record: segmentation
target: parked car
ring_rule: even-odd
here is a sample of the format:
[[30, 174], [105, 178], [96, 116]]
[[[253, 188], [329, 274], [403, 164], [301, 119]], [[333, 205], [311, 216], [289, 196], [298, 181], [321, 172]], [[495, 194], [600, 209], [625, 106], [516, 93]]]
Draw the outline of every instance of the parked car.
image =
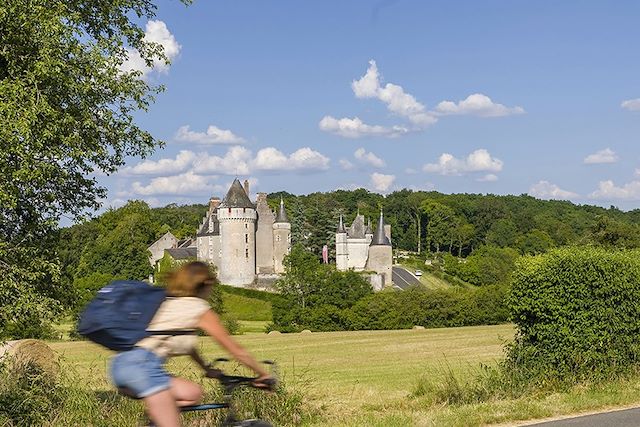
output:
[[417, 276], [422, 276], [423, 272], [420, 270], [415, 270], [415, 271], [414, 275]]

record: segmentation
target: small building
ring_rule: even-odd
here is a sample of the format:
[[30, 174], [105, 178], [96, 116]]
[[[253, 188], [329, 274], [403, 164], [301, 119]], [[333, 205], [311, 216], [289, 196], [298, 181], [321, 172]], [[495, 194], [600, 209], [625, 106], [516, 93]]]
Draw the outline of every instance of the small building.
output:
[[156, 241], [147, 248], [151, 254], [149, 258], [150, 265], [155, 267], [157, 262], [161, 260], [163, 257], [166, 249], [177, 248], [179, 241], [171, 232], [167, 232]]

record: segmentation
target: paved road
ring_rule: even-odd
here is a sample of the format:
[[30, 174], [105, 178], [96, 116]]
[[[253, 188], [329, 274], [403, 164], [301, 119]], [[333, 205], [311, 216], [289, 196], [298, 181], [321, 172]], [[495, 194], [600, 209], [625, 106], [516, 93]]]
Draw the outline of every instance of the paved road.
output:
[[392, 278], [394, 285], [401, 289], [405, 289], [411, 286], [420, 285], [420, 281], [410, 272], [404, 268], [397, 266], [392, 266]]
[[590, 415], [573, 418], [534, 424], [528, 426], [545, 427], [636, 427], [640, 426], [640, 408], [634, 408], [632, 409], [622, 410], [600, 414]]

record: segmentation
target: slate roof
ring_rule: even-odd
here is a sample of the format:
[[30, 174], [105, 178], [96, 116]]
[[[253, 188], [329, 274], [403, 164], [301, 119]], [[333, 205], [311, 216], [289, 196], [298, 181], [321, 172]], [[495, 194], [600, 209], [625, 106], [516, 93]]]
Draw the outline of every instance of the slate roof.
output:
[[217, 236], [220, 234], [219, 229], [219, 222], [216, 216], [214, 216], [213, 221], [213, 229], [210, 233], [209, 228], [209, 224], [211, 220], [211, 215], [207, 213], [205, 220], [196, 234], [198, 236]]
[[252, 203], [239, 180], [236, 178], [233, 182], [227, 194], [221, 203], [220, 207], [231, 208], [254, 208], [255, 210], [255, 205]]
[[184, 260], [192, 258], [197, 258], [197, 247], [189, 247], [187, 248], [174, 248], [164, 250], [175, 260]]
[[358, 214], [354, 220], [352, 224], [347, 231], [349, 238], [364, 239], [365, 237], [365, 228], [366, 228], [363, 215]]
[[278, 211], [274, 222], [277, 223], [287, 223], [289, 222], [284, 205], [283, 199], [281, 198], [279, 209]]
[[381, 210], [377, 228], [374, 233], [370, 246], [382, 245], [386, 246], [390, 246], [391, 244], [389, 240], [386, 236], [384, 230], [384, 223], [383, 214]]

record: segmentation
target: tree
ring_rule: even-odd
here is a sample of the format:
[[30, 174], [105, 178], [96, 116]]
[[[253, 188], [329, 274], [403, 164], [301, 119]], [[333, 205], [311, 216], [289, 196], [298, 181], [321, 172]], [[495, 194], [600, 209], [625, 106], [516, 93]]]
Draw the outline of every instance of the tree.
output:
[[277, 282], [277, 286], [280, 292], [284, 295], [293, 298], [296, 303], [304, 309], [310, 296], [315, 292], [322, 280], [322, 273], [319, 258], [312, 253], [308, 251], [301, 245], [297, 244], [292, 248], [290, 253], [284, 257], [283, 263], [285, 270], [284, 276]]
[[77, 0], [5, 0], [0, 7], [0, 265], [4, 271], [0, 281], [0, 336], [9, 335], [5, 308], [21, 306], [21, 313], [15, 311], [11, 324], [28, 322], [35, 314], [42, 319], [52, 317], [40, 315], [45, 312], [52, 313], [60, 300], [59, 271], [49, 234], [56, 226], [62, 214], [74, 220], [99, 206], [99, 200], [107, 194], [94, 177], [98, 173], [110, 174], [116, 171], [128, 156], [146, 157], [161, 143], [135, 124], [133, 114], [139, 110], [146, 110], [162, 87], [153, 87], [143, 80], [141, 71], [123, 72], [120, 68], [131, 49], [135, 49], [150, 67], [154, 60], [166, 60], [161, 45], [144, 41], [144, 32], [138, 23], [140, 19], [154, 17], [155, 7], [150, 0], [105, 1]]
[[421, 206], [422, 210], [428, 219], [427, 228], [427, 249], [430, 249], [431, 244], [435, 245], [436, 252], [440, 252], [440, 247], [446, 245], [450, 240], [450, 236], [453, 232], [452, 224], [455, 223], [455, 213], [453, 209], [448, 206], [433, 200], [425, 200]]

